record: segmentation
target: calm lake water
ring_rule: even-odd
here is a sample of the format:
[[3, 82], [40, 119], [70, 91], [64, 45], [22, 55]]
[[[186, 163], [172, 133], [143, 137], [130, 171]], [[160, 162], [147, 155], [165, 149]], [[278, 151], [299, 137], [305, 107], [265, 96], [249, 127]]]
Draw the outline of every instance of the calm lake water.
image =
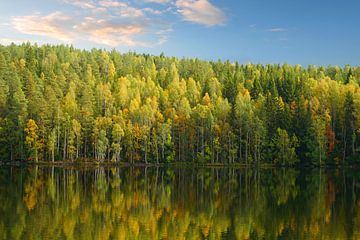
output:
[[360, 170], [332, 170], [256, 169], [212, 168], [95, 168], [90, 169], [33, 167], [15, 168], [0, 168], [0, 239], [229, 239], [360, 239]]

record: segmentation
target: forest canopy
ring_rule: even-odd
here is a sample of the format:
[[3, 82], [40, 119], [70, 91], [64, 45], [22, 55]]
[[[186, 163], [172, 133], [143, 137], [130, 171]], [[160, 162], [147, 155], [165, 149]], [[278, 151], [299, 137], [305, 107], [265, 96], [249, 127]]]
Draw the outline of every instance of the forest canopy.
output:
[[138, 163], [158, 163], [181, 162], [197, 163], [250, 164], [265, 163], [285, 165], [302, 164], [339, 164], [352, 163], [360, 158], [360, 68], [351, 65], [322, 67], [311, 65], [305, 68], [299, 65], [279, 65], [241, 64], [228, 61], [204, 61], [197, 59], [180, 59], [172, 57], [159, 56], [94, 49], [90, 50], [80, 50], [70, 46], [40, 46], [28, 44], [0, 46], [0, 160], [56, 161], [86, 159], [93, 161], [104, 161]]

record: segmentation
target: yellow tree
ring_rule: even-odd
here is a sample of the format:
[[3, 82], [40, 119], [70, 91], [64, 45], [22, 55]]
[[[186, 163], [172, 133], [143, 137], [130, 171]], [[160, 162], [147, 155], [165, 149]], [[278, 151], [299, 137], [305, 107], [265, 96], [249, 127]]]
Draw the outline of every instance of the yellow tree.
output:
[[[354, 95], [354, 107], [355, 125], [356, 133], [358, 137], [359, 140], [360, 136], [360, 90], [359, 87]], [[358, 143], [358, 142], [359, 141], [355, 142]], [[358, 148], [358, 146], [355, 147]]]
[[36, 123], [33, 119], [29, 119], [26, 126], [25, 131], [26, 135], [26, 139], [25, 141], [31, 153], [31, 159], [34, 158], [35, 162], [38, 162], [38, 151], [41, 147], [41, 143], [39, 139], [38, 132], [38, 127]]
[[115, 161], [119, 161], [120, 157], [121, 147], [121, 142], [124, 135], [124, 131], [120, 124], [116, 123], [115, 123], [112, 130], [112, 137], [113, 141], [111, 146], [113, 151], [114, 151], [113, 158]]
[[72, 130], [75, 136], [76, 152], [76, 158], [80, 157], [79, 156], [79, 150], [81, 142], [81, 128], [82, 128], [80, 123], [75, 119], [73, 119], [72, 122]]
[[56, 139], [57, 141], [56, 136], [56, 129], [54, 129], [56, 128], [52, 129], [48, 137], [47, 142], [47, 149], [51, 155], [51, 161], [54, 162], [55, 160], [55, 151]]

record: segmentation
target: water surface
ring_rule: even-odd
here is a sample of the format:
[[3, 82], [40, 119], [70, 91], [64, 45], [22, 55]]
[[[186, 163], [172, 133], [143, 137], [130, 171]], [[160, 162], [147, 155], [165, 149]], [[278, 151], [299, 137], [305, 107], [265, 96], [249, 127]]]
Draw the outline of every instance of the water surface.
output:
[[107, 168], [77, 169], [29, 167], [23, 168], [0, 168], [0, 239], [360, 239], [360, 176], [357, 170], [323, 170], [208, 168]]

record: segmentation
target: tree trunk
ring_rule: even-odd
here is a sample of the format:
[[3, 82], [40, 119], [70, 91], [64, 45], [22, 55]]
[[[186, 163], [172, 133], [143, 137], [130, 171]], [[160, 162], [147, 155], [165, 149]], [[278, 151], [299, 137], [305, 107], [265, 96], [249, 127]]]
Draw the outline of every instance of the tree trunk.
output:
[[242, 159], [242, 146], [241, 142], [242, 134], [242, 129], [240, 126], [239, 137], [239, 154], [240, 162]]
[[63, 152], [63, 160], [66, 160], [67, 146], [67, 132], [65, 127], [64, 141]]
[[147, 159], [147, 155], [148, 149], [147, 151], [148, 145], [147, 138], [145, 141], [145, 163], [148, 164]]

